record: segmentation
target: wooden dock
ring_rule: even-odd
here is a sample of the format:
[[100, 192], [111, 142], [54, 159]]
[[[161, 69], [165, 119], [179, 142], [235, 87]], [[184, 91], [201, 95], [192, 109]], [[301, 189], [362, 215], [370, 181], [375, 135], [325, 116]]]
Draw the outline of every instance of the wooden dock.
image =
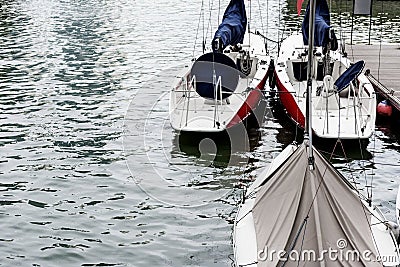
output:
[[364, 60], [366, 64], [365, 70], [370, 70], [367, 76], [381, 97], [389, 100], [393, 107], [400, 111], [400, 44], [384, 45], [374, 44], [376, 45], [347, 45], [346, 50], [348, 54], [348, 58], [353, 61]]

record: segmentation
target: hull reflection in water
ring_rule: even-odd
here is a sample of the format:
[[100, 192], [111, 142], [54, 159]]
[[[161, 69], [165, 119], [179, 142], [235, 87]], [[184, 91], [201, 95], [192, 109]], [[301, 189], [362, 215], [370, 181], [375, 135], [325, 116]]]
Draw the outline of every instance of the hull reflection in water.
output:
[[192, 156], [197, 158], [196, 163], [202, 165], [209, 167], [225, 168], [231, 166], [241, 166], [248, 163], [248, 158], [243, 156], [246, 152], [254, 151], [254, 149], [259, 143], [261, 136], [261, 132], [259, 131], [255, 117], [252, 116], [246, 120], [245, 124], [239, 124], [228, 130], [221, 132], [212, 134], [208, 133], [184, 132], [177, 132], [173, 140], [173, 149], [170, 155], [173, 157], [181, 152], [188, 156]]

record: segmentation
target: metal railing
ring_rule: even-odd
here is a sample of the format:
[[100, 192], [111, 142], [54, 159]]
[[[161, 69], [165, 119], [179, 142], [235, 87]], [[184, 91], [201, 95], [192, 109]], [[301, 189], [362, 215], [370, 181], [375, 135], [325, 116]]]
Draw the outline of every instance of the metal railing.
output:
[[[222, 95], [222, 77], [218, 75], [218, 79], [216, 81], [214, 88], [214, 128], [216, 125], [219, 129], [219, 120], [218, 105], [220, 105], [222, 111], [222, 102], [223, 104]], [[213, 79], [215, 82], [215, 78], [216, 78], [214, 75]], [[219, 99], [219, 104], [218, 101], [218, 95], [220, 100]], [[218, 119], [217, 117], [218, 115]]]
[[[345, 118], [349, 120], [350, 114], [350, 110], [354, 108], [354, 120], [355, 118], [354, 133], [359, 134], [359, 129], [364, 129], [367, 125], [371, 118], [370, 113], [372, 108], [374, 96], [372, 93], [366, 93], [365, 85], [369, 83], [364, 83], [360, 82], [357, 91], [354, 85], [350, 83], [348, 92], [346, 97], [347, 99], [347, 104], [345, 104], [346, 114]], [[333, 95], [324, 96], [324, 92], [321, 92], [321, 100], [318, 101], [325, 101], [324, 105], [316, 108], [322, 116], [322, 113], [325, 109], [325, 118], [324, 127], [326, 126], [327, 133], [329, 133], [329, 129], [328, 125], [329, 117], [332, 114], [328, 112], [328, 101], [333, 101], [333, 99], [327, 99]], [[340, 112], [342, 108], [340, 103], [340, 95], [339, 98], [339, 105], [338, 112], [340, 117]], [[321, 90], [326, 90], [325, 88]]]
[[[181, 82], [174, 88], [175, 93], [182, 93], [181, 99], [179, 100], [180, 104], [175, 104], [180, 106], [184, 109], [181, 115], [181, 120], [180, 124], [186, 126], [188, 125], [190, 114], [190, 108], [194, 108], [194, 112], [197, 113], [197, 108], [196, 101], [193, 101], [194, 98], [199, 98], [199, 96], [196, 92], [196, 77], [194, 74], [188, 81], [189, 75], [185, 75], [185, 76], [181, 78]], [[235, 94], [229, 91], [224, 91], [222, 85], [222, 76], [213, 76], [213, 85], [214, 91], [213, 100], [207, 100], [213, 107], [213, 115], [214, 127], [219, 127], [220, 114], [223, 114], [223, 106], [225, 102], [229, 104], [229, 100], [223, 100], [223, 94], [228, 93]]]

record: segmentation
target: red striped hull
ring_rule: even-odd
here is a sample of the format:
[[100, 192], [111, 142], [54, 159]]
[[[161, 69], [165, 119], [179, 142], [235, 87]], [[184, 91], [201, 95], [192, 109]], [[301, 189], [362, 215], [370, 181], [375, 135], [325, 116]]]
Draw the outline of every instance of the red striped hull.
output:
[[305, 117], [303, 113], [300, 109], [293, 95], [282, 83], [279, 78], [279, 77], [275, 71], [275, 73], [276, 83], [280, 100], [282, 104], [290, 118], [291, 119], [297, 124], [303, 128], [305, 127]]
[[[228, 129], [242, 122], [247, 118], [253, 113], [262, 112], [258, 110], [257, 110], [259, 106], [260, 102], [264, 97], [263, 91], [267, 80], [268, 78], [268, 72], [267, 72], [264, 77], [256, 87], [256, 88], [251, 91], [247, 96], [246, 100], [240, 108], [237, 113], [233, 118], [227, 125], [226, 129]], [[256, 117], [258, 117], [256, 113]]]

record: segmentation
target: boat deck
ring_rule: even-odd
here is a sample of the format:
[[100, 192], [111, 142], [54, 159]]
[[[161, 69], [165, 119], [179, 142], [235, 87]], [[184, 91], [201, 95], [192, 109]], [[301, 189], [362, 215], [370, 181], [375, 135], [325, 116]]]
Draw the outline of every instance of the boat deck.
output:
[[348, 45], [346, 50], [347, 50], [349, 59], [353, 61], [363, 60], [367, 63], [365, 69], [371, 71], [367, 76], [377, 91], [383, 98], [388, 99], [395, 108], [400, 111], [400, 44], [384, 45], [374, 44], [376, 45]]

